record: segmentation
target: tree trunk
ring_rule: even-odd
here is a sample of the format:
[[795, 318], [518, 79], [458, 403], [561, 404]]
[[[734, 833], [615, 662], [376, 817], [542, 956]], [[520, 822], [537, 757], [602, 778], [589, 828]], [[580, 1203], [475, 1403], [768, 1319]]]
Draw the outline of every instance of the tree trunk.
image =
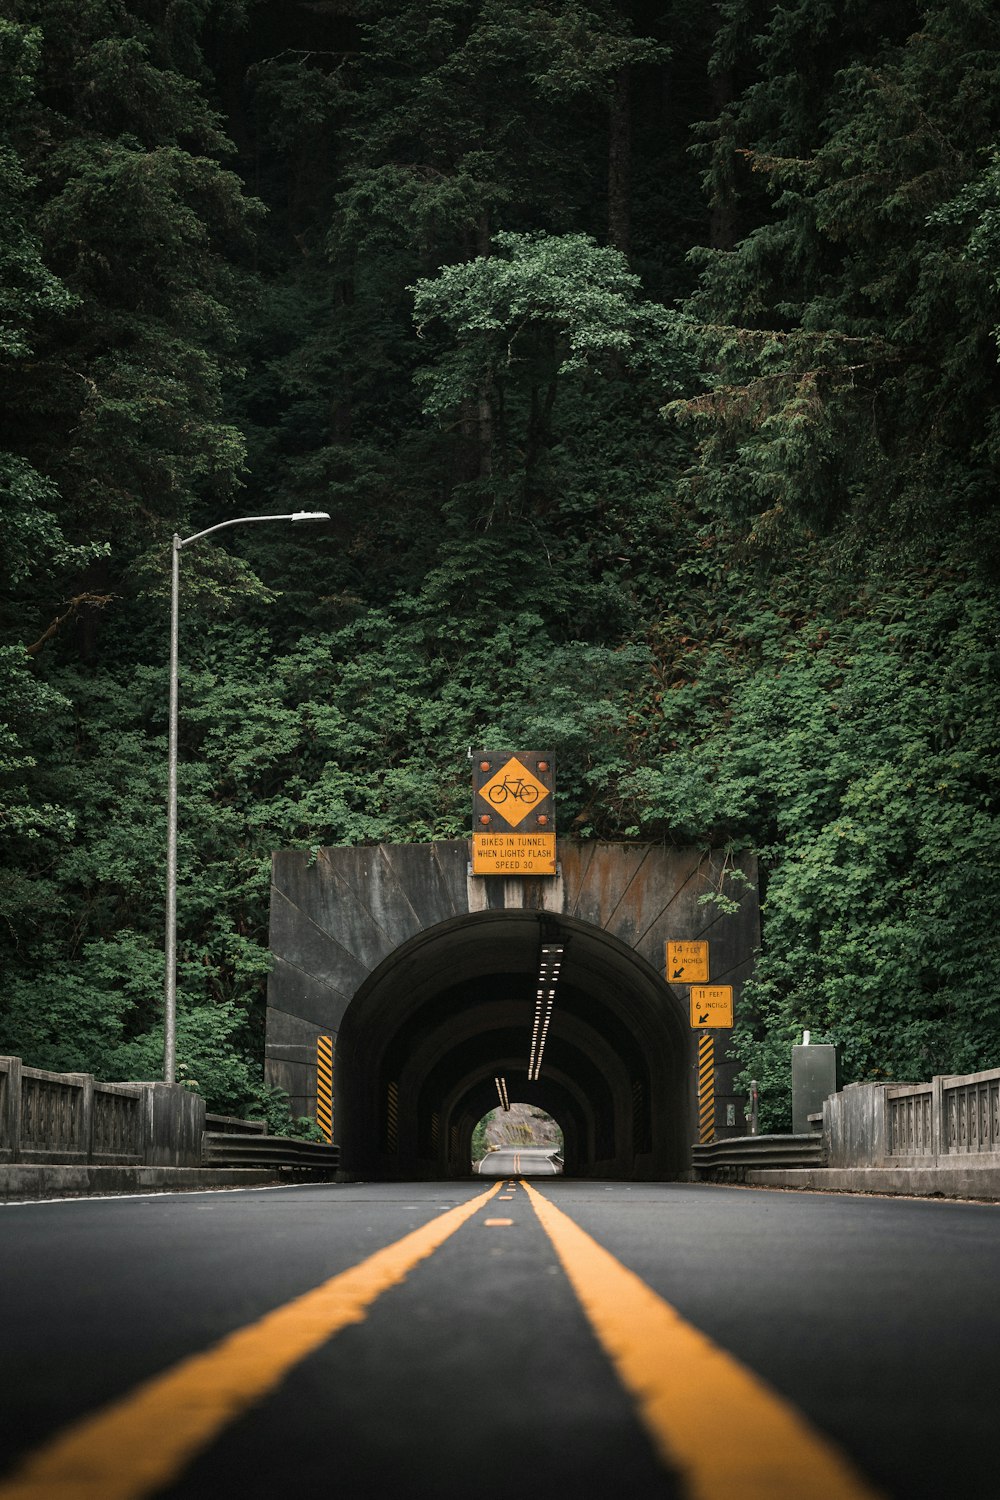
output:
[[627, 257], [630, 253], [632, 132], [631, 125], [631, 85], [630, 68], [626, 66], [618, 71], [610, 106], [608, 174], [608, 243]]
[[493, 473], [494, 416], [492, 393], [488, 385], [480, 387], [478, 402], [478, 427], [479, 449], [478, 478], [483, 479], [489, 478]]
[[[709, 244], [713, 249], [730, 250], [736, 242], [736, 194], [731, 175], [733, 164], [730, 160], [726, 174], [718, 174], [717, 185], [712, 197], [709, 233]], [[732, 69], [727, 69], [711, 78], [711, 94], [716, 120], [733, 97], [733, 80]]]

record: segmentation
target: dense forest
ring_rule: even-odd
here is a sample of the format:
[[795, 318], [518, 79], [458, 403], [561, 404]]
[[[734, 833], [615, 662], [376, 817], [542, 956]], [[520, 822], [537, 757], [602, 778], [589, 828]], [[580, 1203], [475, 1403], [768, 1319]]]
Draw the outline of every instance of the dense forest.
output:
[[270, 851], [279, 847], [463, 837], [469, 831], [469, 745], [545, 746], [559, 754], [561, 831], [569, 837], [657, 841], [758, 854], [763, 880], [763, 948], [734, 1042], [761, 1087], [764, 1126], [788, 1123], [788, 1046], [803, 1030], [841, 1045], [845, 1078], [913, 1078], [1000, 1064], [997, 583], [1000, 572], [1000, 50], [994, 5], [980, 0], [5, 0], [0, 27], [0, 488], [0, 962], [0, 1047], [34, 1064], [121, 1078], [161, 1074], [170, 540], [241, 515], [327, 510], [328, 524], [236, 527], [182, 555], [179, 1026], [181, 1076], [221, 1109], [282, 1108], [260, 1085]]

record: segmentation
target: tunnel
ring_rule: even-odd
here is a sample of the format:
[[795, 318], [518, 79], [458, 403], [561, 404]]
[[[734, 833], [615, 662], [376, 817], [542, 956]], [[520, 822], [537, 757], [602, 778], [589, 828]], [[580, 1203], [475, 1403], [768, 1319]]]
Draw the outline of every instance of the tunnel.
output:
[[[498, 1102], [496, 1077], [504, 1076], [509, 1097], [544, 1108], [564, 1130], [566, 1175], [618, 1178], [677, 1175], [683, 1169], [689, 1109], [686, 1024], [662, 978], [617, 939], [578, 920], [529, 911], [479, 913], [443, 923], [404, 945], [378, 967], [354, 997], [340, 1025], [337, 1054], [338, 1131], [345, 1170], [365, 1178], [468, 1176], [474, 1124]], [[562, 955], [536, 1076], [528, 1077], [541, 965], [544, 953]], [[542, 1015], [548, 1006], [549, 981], [542, 977]]]
[[[711, 948], [712, 978], [741, 989], [760, 937], [755, 864], [744, 855], [745, 895], [725, 908], [713, 904], [729, 864], [704, 851], [645, 845], [559, 842], [556, 877], [475, 877], [464, 839], [431, 843], [280, 851], [273, 856], [265, 1079], [288, 1095], [291, 1114], [328, 1122], [346, 1178], [374, 1180], [455, 1178], [470, 1175], [472, 1129], [498, 1101], [496, 1078], [504, 1078], [509, 1099], [540, 1106], [563, 1130], [565, 1173], [577, 1177], [665, 1180], [686, 1175], [705, 1110], [702, 1039], [693, 1036], [688, 992], [666, 976], [665, 943], [701, 939]], [[725, 1033], [714, 1037], [713, 1109], [719, 1133], [727, 1114], [738, 1115]]]

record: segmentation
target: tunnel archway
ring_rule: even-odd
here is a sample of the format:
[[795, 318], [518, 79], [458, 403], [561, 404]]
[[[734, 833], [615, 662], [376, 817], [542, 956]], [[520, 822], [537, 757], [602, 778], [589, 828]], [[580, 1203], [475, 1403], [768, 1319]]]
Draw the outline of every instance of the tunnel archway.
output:
[[[565, 1122], [567, 1173], [613, 1177], [678, 1174], [684, 1168], [688, 1112], [687, 1021], [665, 981], [615, 937], [573, 918], [523, 910], [478, 913], [445, 922], [402, 945], [359, 988], [340, 1023], [335, 1090], [344, 1168], [365, 1177], [425, 1177], [469, 1175], [471, 1130], [496, 1097], [495, 1076], [502, 1072], [516, 1097], [537, 1104]], [[560, 944], [564, 957], [538, 1080], [528, 1080], [528, 1068], [540, 951], [543, 944]]]
[[[555, 877], [473, 876], [464, 839], [427, 844], [283, 851], [273, 856], [265, 1079], [289, 1094], [291, 1114], [317, 1116], [318, 1087], [348, 1176], [373, 1178], [456, 1176], [470, 1172], [471, 1130], [496, 1099], [495, 1077], [504, 1073], [511, 1096], [540, 1105], [564, 1127], [566, 1172], [592, 1176], [668, 1178], [685, 1175], [704, 1115], [704, 1042], [693, 1034], [687, 988], [665, 977], [665, 942], [704, 939], [712, 950], [711, 980], [731, 983], [737, 996], [759, 941], [755, 864], [749, 856], [736, 861], [746, 880], [738, 905], [713, 902], [734, 862], [701, 851], [660, 846], [558, 843]], [[561, 969], [540, 1073], [529, 1078], [530, 1048], [541, 951], [561, 947]], [[731, 1085], [737, 1067], [725, 1054], [727, 1033], [714, 1035], [714, 1117], [719, 1134], [739, 1111]]]

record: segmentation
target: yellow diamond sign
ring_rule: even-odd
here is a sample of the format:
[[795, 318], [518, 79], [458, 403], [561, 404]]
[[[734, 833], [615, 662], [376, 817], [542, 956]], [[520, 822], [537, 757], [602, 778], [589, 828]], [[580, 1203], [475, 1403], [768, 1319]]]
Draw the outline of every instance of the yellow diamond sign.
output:
[[479, 789], [478, 794], [504, 823], [516, 828], [524, 818], [530, 814], [543, 799], [549, 796], [549, 789], [526, 767], [514, 755]]

